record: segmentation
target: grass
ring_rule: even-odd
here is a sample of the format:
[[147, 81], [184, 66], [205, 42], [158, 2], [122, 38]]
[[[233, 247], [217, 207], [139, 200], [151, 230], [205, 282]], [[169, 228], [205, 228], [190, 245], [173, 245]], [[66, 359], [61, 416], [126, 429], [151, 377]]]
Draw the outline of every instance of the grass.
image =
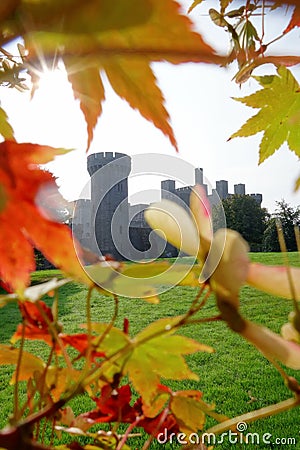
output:
[[[205, 401], [215, 404], [217, 411], [231, 417], [269, 405], [291, 397], [279, 374], [259, 352], [239, 336], [231, 332], [224, 323], [214, 322], [182, 328], [180, 333], [211, 346], [216, 350], [214, 354], [197, 353], [188, 357], [189, 366], [200, 378], [198, 382], [187, 380], [183, 382], [166, 381], [174, 390], [183, 389], [194, 389], [201, 390]], [[157, 305], [151, 305], [140, 299], [120, 298], [119, 316], [116, 325], [122, 327], [124, 317], [128, 317], [130, 324], [130, 334], [134, 335], [153, 321], [162, 317], [180, 315], [187, 310], [195, 294], [194, 288], [177, 287], [161, 295], [161, 302]], [[261, 439], [265, 433], [273, 434], [270, 440], [274, 444], [234, 444], [225, 439], [224, 443], [216, 445], [216, 449], [289, 449], [300, 448], [299, 425], [299, 409], [294, 410], [249, 424], [247, 431], [258, 433]], [[276, 332], [280, 331], [281, 326], [287, 321], [288, 314], [292, 308], [292, 302], [265, 294], [246, 286], [241, 291], [241, 311], [244, 316], [257, 323], [267, 326]], [[83, 286], [73, 283], [60, 288], [60, 319], [67, 333], [79, 332], [78, 324], [84, 322], [86, 290]], [[8, 415], [12, 412], [12, 402], [13, 388], [9, 383], [12, 371], [12, 367], [0, 366], [0, 428], [6, 424]], [[0, 310], [0, 343], [8, 343], [20, 320], [20, 315], [15, 305], [10, 304]], [[112, 317], [114, 306], [112, 299], [95, 293], [92, 297], [91, 306], [92, 321], [108, 322]], [[268, 264], [282, 264], [282, 255], [275, 253], [261, 254], [251, 254], [251, 260]], [[80, 396], [72, 401], [72, 406], [76, 414], [90, 409], [93, 402], [86, 396]], [[26, 349], [34, 352], [45, 359], [49, 351], [47, 346], [37, 341], [26, 342]], [[45, 281], [53, 276], [59, 275], [59, 271], [34, 272], [32, 279], [33, 283]], [[201, 316], [211, 316], [218, 313], [212, 297], [201, 312]], [[162, 445], [155, 441], [151, 445], [150, 449], [175, 449], [181, 446], [168, 443]], [[275, 444], [275, 438], [295, 438], [298, 444]], [[144, 438], [137, 438], [129, 444], [134, 449], [142, 449]], [[289, 255], [292, 265], [300, 265], [298, 254], [293, 253]], [[288, 370], [289, 374], [296, 376], [295, 372]], [[213, 425], [212, 421], [208, 420], [208, 425]], [[51, 298], [46, 301], [51, 305]]]

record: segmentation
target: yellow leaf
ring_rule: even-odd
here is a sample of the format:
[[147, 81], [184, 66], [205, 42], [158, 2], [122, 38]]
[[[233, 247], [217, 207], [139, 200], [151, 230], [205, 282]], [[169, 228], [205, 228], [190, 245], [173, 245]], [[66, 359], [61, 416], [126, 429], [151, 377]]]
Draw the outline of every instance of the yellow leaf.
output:
[[[45, 365], [41, 358], [35, 356], [28, 352], [23, 351], [19, 372], [19, 381], [27, 380], [33, 376], [34, 372], [43, 372]], [[16, 365], [18, 362], [20, 349], [13, 348], [8, 345], [0, 344], [0, 365]], [[11, 384], [15, 384], [15, 372], [12, 378]]]
[[190, 397], [182, 396], [173, 396], [171, 403], [171, 410], [176, 418], [178, 424], [181, 430], [185, 432], [194, 432], [198, 430], [202, 430], [205, 423], [205, 415], [198, 401]]
[[7, 140], [15, 140], [14, 135], [14, 131], [9, 122], [8, 119], [6, 112], [1, 108], [0, 109], [0, 134]]

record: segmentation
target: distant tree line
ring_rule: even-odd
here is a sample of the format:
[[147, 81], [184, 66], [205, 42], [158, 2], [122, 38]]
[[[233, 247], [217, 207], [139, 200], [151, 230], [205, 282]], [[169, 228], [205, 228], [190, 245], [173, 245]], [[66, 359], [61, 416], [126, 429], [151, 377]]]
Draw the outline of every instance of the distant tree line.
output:
[[277, 207], [274, 213], [270, 214], [266, 208], [262, 208], [255, 199], [249, 196], [239, 195], [235, 195], [223, 200], [221, 205], [213, 207], [213, 218], [214, 228], [217, 229], [222, 226], [222, 206], [225, 213], [227, 229], [228, 228], [238, 231], [250, 245], [250, 251], [279, 252], [280, 248], [276, 223], [278, 220], [281, 224], [286, 245], [288, 251], [297, 251], [297, 246], [295, 230], [295, 226], [300, 226], [300, 206], [292, 207], [283, 200], [276, 202]]

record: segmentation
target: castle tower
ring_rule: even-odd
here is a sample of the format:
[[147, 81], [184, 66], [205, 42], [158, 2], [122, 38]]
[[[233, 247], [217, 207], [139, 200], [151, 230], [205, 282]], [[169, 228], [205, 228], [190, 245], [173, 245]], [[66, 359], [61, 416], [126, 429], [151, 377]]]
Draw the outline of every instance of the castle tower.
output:
[[167, 199], [172, 200], [173, 196], [174, 198], [175, 190], [175, 180], [168, 180], [170, 179], [161, 181], [161, 198], [163, 199]]
[[203, 185], [203, 168], [195, 168], [195, 184], [202, 185]]
[[131, 169], [131, 158], [127, 155], [120, 153], [103, 152], [94, 154], [88, 156], [87, 164], [87, 168], [91, 178], [91, 204], [92, 246], [92, 250], [103, 255], [109, 254], [113, 255], [116, 259], [122, 259], [127, 254], [126, 249], [129, 221], [128, 188], [128, 179]]
[[220, 181], [216, 181], [216, 190], [221, 200], [226, 199], [228, 196], [228, 181], [226, 180], [218, 180]]
[[238, 183], [240, 184], [235, 184], [234, 187], [234, 194], [237, 195], [244, 195], [246, 194], [245, 185], [246, 184]]

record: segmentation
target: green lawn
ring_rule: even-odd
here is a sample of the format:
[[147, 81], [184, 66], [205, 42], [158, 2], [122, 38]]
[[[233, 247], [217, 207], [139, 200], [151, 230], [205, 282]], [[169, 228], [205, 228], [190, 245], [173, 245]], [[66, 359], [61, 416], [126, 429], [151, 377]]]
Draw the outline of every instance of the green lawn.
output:
[[[228, 329], [224, 323], [215, 322], [186, 327], [179, 332], [214, 347], [214, 354], [199, 353], [189, 356], [188, 361], [191, 369], [199, 375], [201, 381], [167, 382], [173, 389], [197, 389], [203, 392], [204, 400], [215, 404], [216, 410], [231, 417], [281, 401], [291, 396], [278, 373], [262, 356], [258, 351]], [[161, 302], [157, 305], [151, 305], [140, 299], [121, 298], [117, 325], [122, 327], [124, 316], [130, 320], [130, 333], [133, 335], [153, 321], [162, 317], [178, 315], [184, 313], [188, 308], [195, 294], [195, 289], [186, 287], [177, 287], [161, 295]], [[273, 434], [269, 440], [275, 444], [234, 444], [227, 441], [215, 447], [217, 449], [293, 449], [300, 448], [299, 421], [299, 409], [295, 410], [249, 424], [247, 432], [257, 432], [262, 440], [263, 433]], [[241, 294], [241, 311], [243, 315], [253, 321], [267, 326], [277, 332], [287, 320], [287, 316], [292, 308], [292, 302], [267, 295], [249, 287], [243, 287]], [[84, 322], [86, 289], [81, 285], [74, 283], [60, 288], [60, 319], [64, 326], [64, 332], [78, 332], [78, 324]], [[0, 371], [0, 426], [4, 426], [12, 409], [12, 396], [13, 388], [8, 384], [12, 371], [11, 367], [1, 366]], [[0, 343], [8, 343], [21, 317], [15, 305], [10, 304], [0, 310]], [[112, 299], [95, 293], [91, 299], [92, 320], [106, 322], [110, 320], [114, 307]], [[282, 254], [272, 253], [266, 254], [251, 254], [251, 259], [268, 264], [282, 264]], [[76, 413], [87, 410], [92, 401], [83, 396], [71, 402]], [[38, 342], [29, 342], [25, 348], [35, 351], [38, 355], [46, 357], [49, 347]], [[44, 281], [53, 275], [58, 276], [58, 270], [33, 273], [33, 283]], [[210, 316], [217, 313], [213, 296], [202, 311], [200, 316]], [[170, 444], [161, 445], [154, 441], [150, 449], [178, 449], [180, 445]], [[296, 438], [297, 445], [275, 443], [275, 438]], [[141, 449], [145, 439], [138, 438], [131, 442], [132, 449]], [[298, 253], [289, 254], [291, 264], [300, 265]], [[298, 375], [289, 369], [288, 374]], [[209, 426], [214, 422], [208, 420]]]

